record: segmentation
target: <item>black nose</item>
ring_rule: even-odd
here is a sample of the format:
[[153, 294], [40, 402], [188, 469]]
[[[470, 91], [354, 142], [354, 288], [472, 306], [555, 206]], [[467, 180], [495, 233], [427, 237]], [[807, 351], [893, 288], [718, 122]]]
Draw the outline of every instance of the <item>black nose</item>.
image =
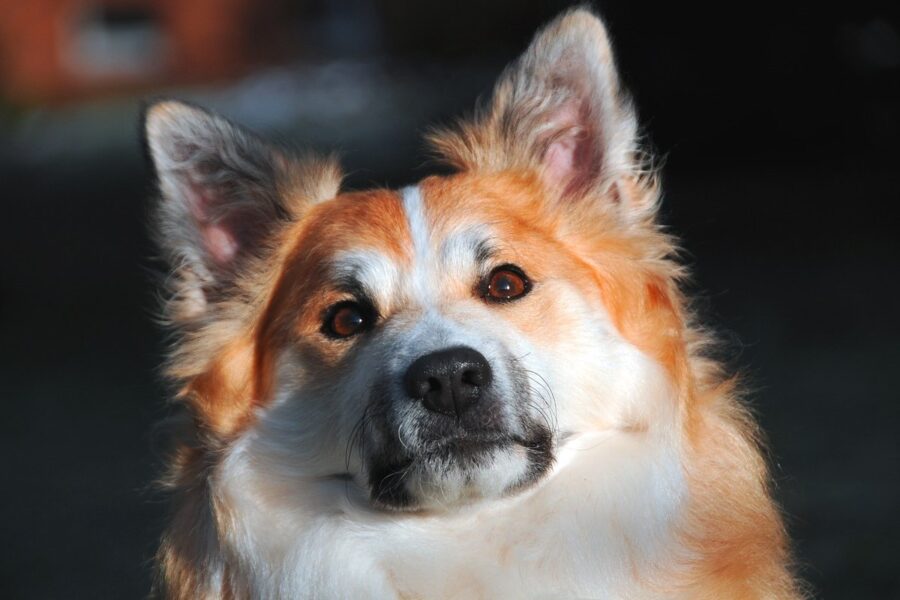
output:
[[421, 400], [428, 410], [452, 416], [459, 417], [478, 400], [481, 390], [492, 382], [492, 373], [489, 363], [483, 355], [469, 347], [459, 346], [425, 355], [412, 362], [405, 375], [404, 382], [407, 393], [415, 400]]

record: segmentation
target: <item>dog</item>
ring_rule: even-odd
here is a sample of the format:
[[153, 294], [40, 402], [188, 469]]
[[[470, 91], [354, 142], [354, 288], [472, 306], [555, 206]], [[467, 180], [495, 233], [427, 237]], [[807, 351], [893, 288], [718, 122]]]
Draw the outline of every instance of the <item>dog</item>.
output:
[[711, 336], [698, 325], [681, 288], [684, 275], [674, 240], [658, 224], [659, 181], [640, 147], [635, 111], [619, 82], [605, 26], [591, 11], [567, 10], [537, 33], [528, 50], [501, 75], [490, 101], [469, 120], [428, 135], [431, 147], [453, 170], [399, 190], [341, 191], [341, 170], [333, 158], [293, 156], [214, 114], [170, 99], [147, 107], [143, 129], [160, 190], [155, 228], [170, 269], [165, 315], [175, 336], [166, 372], [189, 419], [176, 440], [167, 479], [173, 509], [157, 555], [157, 596], [182, 598], [798, 598], [804, 594], [793, 575], [781, 514], [772, 499], [754, 421], [739, 401], [735, 382], [709, 355]]

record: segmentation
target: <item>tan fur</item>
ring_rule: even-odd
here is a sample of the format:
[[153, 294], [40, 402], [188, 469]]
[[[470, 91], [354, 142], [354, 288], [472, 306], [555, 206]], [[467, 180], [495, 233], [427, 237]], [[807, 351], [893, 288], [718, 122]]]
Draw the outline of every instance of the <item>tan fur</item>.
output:
[[[439, 202], [435, 210], [468, 215], [475, 221], [499, 221], [527, 255], [518, 258], [527, 264], [544, 266], [535, 274], [566, 273], [568, 278], [583, 284], [586, 296], [599, 292], [624, 336], [667, 368], [678, 390], [688, 448], [687, 472], [692, 493], [689, 511], [679, 533], [693, 558], [686, 564], [672, 565], [671, 571], [663, 570], [651, 586], [668, 593], [686, 593], [689, 598], [793, 598], [801, 596], [788, 569], [790, 562], [780, 516], [768, 493], [768, 472], [761, 454], [755, 423], [738, 400], [732, 380], [706, 354], [716, 341], [710, 333], [694, 325], [694, 318], [679, 286], [685, 271], [674, 259], [673, 239], [661, 232], [653, 219], [622, 225], [602, 214], [584, 215], [582, 206], [573, 206], [568, 218], [559, 219], [558, 210], [547, 211], [542, 191], [533, 177], [508, 173], [428, 180], [422, 184]], [[565, 317], [549, 306], [514, 315], [523, 330], [542, 328], [535, 337], [550, 340]], [[632, 180], [630, 193], [643, 195], [638, 202], [651, 207], [657, 205], [657, 186], [653, 179]], [[529, 215], [528, 220], [517, 220], [514, 215]], [[470, 199], [482, 198], [481, 206]], [[503, 197], [502, 205], [491, 200]]]
[[[420, 184], [433, 232], [439, 237], [463, 224], [492, 223], [509, 246], [500, 249], [501, 259], [527, 264], [534, 281], [563, 280], [586, 298], [599, 298], [622, 336], [663, 368], [674, 391], [687, 488], [687, 505], [674, 527], [679, 551], [647, 572], [631, 550], [632, 569], [646, 593], [675, 598], [800, 598], [803, 594], [792, 576], [784, 527], [769, 490], [769, 477], [754, 421], [739, 400], [735, 382], [708, 355], [716, 340], [698, 324], [680, 286], [685, 278], [673, 238], [663, 232], [655, 217], [659, 198], [657, 178], [645, 172], [634, 144], [634, 114], [619, 88], [602, 24], [586, 11], [573, 11], [554, 22], [519, 62], [502, 76], [490, 108], [455, 129], [431, 134], [430, 140], [438, 155], [461, 171], [452, 176], [427, 178]], [[268, 250], [241, 274], [235, 294], [202, 316], [184, 310], [177, 294], [168, 317], [185, 331], [167, 369], [192, 417], [188, 432], [174, 455], [169, 483], [175, 495], [174, 514], [159, 551], [159, 593], [172, 598], [251, 597], [221, 541], [234, 528], [229, 506], [220, 504], [209, 482], [222, 454], [253, 422], [256, 409], [273, 399], [274, 357], [290, 345], [322, 374], [339, 368], [350, 346], [316, 337], [322, 311], [343, 297], [325, 278], [326, 261], [342, 248], [356, 244], [375, 248], [402, 266], [412, 261], [412, 247], [398, 195], [387, 190], [338, 195], [339, 174], [332, 162], [294, 162], [281, 159], [279, 196], [292, 218], [269, 237]], [[573, 101], [577, 114], [599, 110], [579, 101], [585, 90], [549, 87], [545, 58], [557, 52], [557, 41], [581, 36], [599, 40], [592, 58], [606, 84], [589, 93], [610, 109], [595, 121], [601, 129], [591, 131], [576, 123], [547, 124], [547, 115], [564, 115]], [[537, 289], [526, 304], [497, 308], [497, 319], [533, 339], [551, 343], [569, 327], [567, 308]], [[607, 152], [592, 170], [559, 187], [546, 167], [548, 147], [566, 135], [580, 141], [601, 138]], [[442, 291], [446, 304], [471, 302], [472, 288], [458, 281]], [[388, 572], [399, 597], [410, 597], [393, 572]], [[500, 548], [500, 563], [511, 561], [512, 545]], [[400, 297], [384, 317], [408, 309]], [[478, 580], [458, 582], [475, 597]], [[631, 425], [638, 432], [646, 425], [637, 415]], [[212, 580], [204, 575], [212, 571], [222, 575]]]

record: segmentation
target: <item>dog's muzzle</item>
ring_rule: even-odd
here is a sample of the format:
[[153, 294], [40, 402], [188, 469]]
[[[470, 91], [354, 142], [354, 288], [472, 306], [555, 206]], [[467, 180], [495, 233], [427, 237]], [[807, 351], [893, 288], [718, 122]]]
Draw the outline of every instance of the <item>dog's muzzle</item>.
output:
[[364, 428], [367, 436], [365, 457], [371, 496], [376, 505], [410, 510], [427, 503], [428, 498], [477, 497], [483, 493], [498, 494], [497, 487], [512, 489], [524, 485], [540, 476], [552, 461], [552, 435], [548, 428], [527, 413], [531, 402], [524, 376], [503, 365], [494, 365], [480, 352], [469, 346], [459, 345], [428, 352], [413, 359], [403, 371], [384, 374], [382, 381], [375, 389]]

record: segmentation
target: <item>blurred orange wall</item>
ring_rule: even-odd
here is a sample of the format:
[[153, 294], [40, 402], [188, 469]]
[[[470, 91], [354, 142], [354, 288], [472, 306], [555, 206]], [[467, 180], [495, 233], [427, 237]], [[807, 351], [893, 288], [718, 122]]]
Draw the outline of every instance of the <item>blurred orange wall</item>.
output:
[[285, 19], [280, 18], [284, 3], [274, 0], [0, 0], [0, 92], [10, 101], [21, 103], [55, 102], [105, 93], [220, 79], [238, 74], [254, 64], [277, 56], [287, 28]]

